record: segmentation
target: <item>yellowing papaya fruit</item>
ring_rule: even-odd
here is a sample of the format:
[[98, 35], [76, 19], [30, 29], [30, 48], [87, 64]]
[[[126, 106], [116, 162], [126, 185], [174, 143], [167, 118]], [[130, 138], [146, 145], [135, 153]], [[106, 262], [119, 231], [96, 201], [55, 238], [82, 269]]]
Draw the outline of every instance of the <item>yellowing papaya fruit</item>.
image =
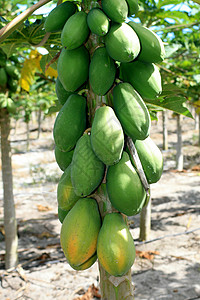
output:
[[140, 44], [139, 39], [135, 32], [128, 24], [124, 23], [120, 24], [113, 24], [110, 29], [108, 33], [105, 37], [105, 43], [108, 54], [115, 60], [121, 62], [130, 62], [135, 59], [138, 55], [140, 51]]
[[103, 221], [103, 224], [100, 230], [97, 243], [97, 256], [100, 262], [103, 267], [110, 275], [117, 276], [122, 276], [126, 274], [133, 264], [135, 259], [135, 248], [134, 241], [130, 232], [121, 214], [117, 213], [111, 213], [106, 215]]
[[110, 27], [109, 20], [108, 18], [100, 8], [94, 8], [90, 10], [87, 17], [87, 23], [92, 33], [93, 33], [99, 36], [103, 36], [107, 34], [109, 30]]
[[56, 161], [59, 167], [62, 171], [66, 171], [65, 170], [70, 164], [71, 163], [74, 150], [69, 151], [65, 152], [61, 151], [56, 145], [54, 151]]
[[82, 198], [76, 203], [66, 216], [62, 224], [60, 236], [61, 246], [68, 262], [72, 266], [79, 266], [85, 263], [96, 253], [97, 241], [98, 236], [101, 225], [101, 218], [99, 212], [97, 203], [94, 199], [90, 198]]
[[89, 69], [89, 79], [92, 89], [96, 95], [105, 95], [112, 86], [114, 82], [116, 73], [116, 69], [115, 64], [113, 60], [108, 54], [105, 47], [100, 47], [95, 50], [95, 51], [91, 60], [90, 66]]
[[86, 99], [81, 96], [76, 94], [72, 94], [67, 101], [63, 106], [59, 112], [57, 116], [54, 124], [53, 133], [55, 143], [58, 148], [62, 151], [69, 151], [74, 148], [76, 143], [84, 131], [86, 127]]
[[57, 189], [57, 197], [58, 205], [61, 209], [66, 210], [70, 210], [79, 199], [80, 197], [75, 194], [74, 189], [72, 185], [71, 178], [71, 165], [69, 165], [64, 172], [61, 177], [58, 184]]
[[121, 160], [116, 164], [112, 166], [109, 166], [107, 173], [106, 180], [106, 185], [109, 198], [112, 204], [118, 211], [127, 215], [128, 216], [138, 214], [141, 210], [145, 202], [146, 197], [146, 193], [138, 175], [129, 158], [129, 153], [123, 152]]
[[106, 15], [113, 21], [117, 23], [124, 23], [128, 15], [128, 6], [125, 0], [102, 0], [101, 2], [102, 8]]
[[154, 142], [150, 137], [148, 137], [144, 140], [136, 140], [134, 143], [143, 168], [145, 174], [148, 182], [149, 184], [156, 183], [161, 177], [163, 170], [163, 156], [160, 150]]
[[57, 76], [56, 81], [55, 89], [58, 100], [61, 105], [64, 105], [68, 98], [72, 93], [73, 92], [66, 91], [63, 86], [59, 79], [59, 76], [58, 78]]
[[131, 21], [131, 22], [128, 23], [134, 30], [138, 36], [141, 44], [141, 50], [138, 56], [138, 60], [145, 61], [143, 62], [157, 63], [163, 61], [165, 57], [165, 50], [164, 45], [162, 41], [159, 36], [149, 29], [143, 26], [142, 25]]
[[58, 60], [58, 68], [57, 66], [58, 74], [59, 78], [65, 90], [73, 92], [77, 90], [88, 78], [89, 68], [89, 54], [87, 50], [84, 46], [79, 47], [73, 50], [62, 49], [61, 53]]
[[113, 92], [113, 102], [114, 110], [127, 135], [134, 139], [139, 139], [143, 140], [149, 135], [151, 122], [149, 113], [147, 108], [144, 102], [140, 96], [129, 83], [123, 82], [114, 87]]
[[61, 44], [69, 50], [75, 49], [79, 47], [87, 40], [89, 33], [89, 28], [87, 24], [87, 14], [83, 11], [81, 11], [76, 13], [69, 18], [65, 24], [61, 34]]
[[129, 82], [134, 88], [141, 96], [143, 98], [151, 99], [155, 99], [160, 93], [161, 95], [162, 89], [161, 76], [158, 68], [155, 64], [151, 63], [143, 62], [138, 60], [128, 63], [122, 63], [120, 66], [120, 78], [124, 81]]
[[126, 0], [126, 1], [128, 5], [128, 16], [130, 16], [135, 15], [138, 11], [139, 9], [138, 0]]
[[106, 165], [112, 165], [116, 163], [120, 160], [124, 145], [124, 137], [123, 130], [120, 123], [115, 114], [112, 108], [108, 106], [103, 106], [96, 110], [91, 130], [91, 141], [92, 147], [95, 153], [100, 160]]
[[63, 3], [62, 3], [54, 8], [49, 14], [46, 19], [44, 25], [45, 31], [48, 32], [56, 32], [62, 30], [65, 24], [69, 17], [75, 13], [77, 9], [77, 7], [73, 2], [67, 1]]
[[92, 148], [91, 143], [91, 139], [88, 134], [84, 134], [78, 141], [75, 148], [72, 160], [71, 173], [72, 184], [74, 188], [75, 193], [80, 197], [84, 197], [91, 194], [99, 185], [103, 179], [104, 175], [104, 169], [105, 167], [103, 163], [95, 154]]

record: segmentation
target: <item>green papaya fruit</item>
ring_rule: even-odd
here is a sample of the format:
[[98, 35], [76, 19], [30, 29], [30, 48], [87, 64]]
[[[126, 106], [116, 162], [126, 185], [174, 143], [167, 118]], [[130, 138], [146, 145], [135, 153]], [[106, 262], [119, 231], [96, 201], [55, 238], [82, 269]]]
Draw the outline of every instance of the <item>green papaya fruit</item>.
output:
[[71, 163], [74, 150], [69, 151], [65, 152], [61, 151], [56, 145], [55, 148], [54, 152], [56, 161], [59, 167], [62, 171], [66, 171], [65, 170], [70, 164]]
[[18, 81], [12, 78], [13, 77], [8, 77], [8, 82], [7, 83], [8, 87], [11, 92], [16, 92], [16, 91], [18, 87]]
[[124, 145], [124, 137], [123, 130], [120, 123], [115, 114], [112, 108], [108, 106], [103, 106], [96, 110], [91, 130], [91, 141], [92, 147], [97, 157], [106, 165], [112, 165], [116, 163], [120, 160], [122, 153]]
[[138, 11], [139, 9], [138, 0], [126, 0], [126, 1], [128, 5], [128, 16], [130, 16], [135, 15]]
[[58, 68], [57, 66], [58, 74], [59, 78], [65, 90], [74, 92], [75, 91], [88, 79], [89, 69], [89, 54], [87, 50], [84, 46], [82, 46], [78, 48], [73, 50], [62, 49], [61, 53], [58, 60]]
[[8, 77], [7, 79], [7, 74], [4, 68], [0, 68], [0, 87], [5, 87], [7, 83]]
[[131, 21], [131, 22], [128, 23], [134, 30], [138, 36], [140, 41], [141, 46], [141, 50], [139, 54], [137, 59], [145, 62], [156, 63], [161, 62], [164, 60], [165, 56], [165, 50], [164, 45], [162, 41], [159, 36], [149, 29], [143, 26], [142, 25]]
[[121, 124], [125, 131], [125, 133], [133, 139], [139, 139], [143, 140], [149, 135], [151, 123], [150, 116], [147, 108], [144, 102], [140, 96], [128, 82], [124, 82], [115, 86], [113, 90], [113, 102], [114, 110]]
[[95, 255], [96, 251], [98, 234], [101, 226], [101, 219], [97, 203], [94, 199], [90, 198], [82, 198], [76, 203], [66, 216], [62, 224], [60, 238], [62, 248], [66, 258], [68, 262], [71, 266], [79, 266], [87, 262], [91, 257]]
[[55, 143], [58, 148], [62, 151], [69, 151], [74, 148], [76, 143], [80, 137], [83, 133], [86, 127], [86, 99], [80, 95], [74, 94], [69, 97], [67, 102], [62, 107], [57, 116], [54, 124], [53, 133]]
[[114, 207], [120, 212], [129, 216], [138, 214], [141, 210], [145, 202], [146, 197], [146, 193], [138, 175], [129, 158], [129, 153], [123, 152], [121, 160], [116, 164], [112, 166], [109, 166], [107, 173], [106, 179], [106, 183], [108, 195], [111, 202]]
[[128, 6], [126, 1], [124, 0], [102, 0], [101, 2], [102, 8], [106, 15], [113, 21], [117, 23], [121, 23], [125, 22], [128, 15]]
[[70, 210], [79, 199], [80, 197], [75, 194], [74, 189], [72, 185], [71, 178], [71, 165], [69, 165], [65, 170], [60, 179], [57, 188], [57, 197], [58, 205], [61, 209], [66, 210]]
[[93, 33], [99, 36], [103, 36], [107, 34], [109, 30], [110, 27], [109, 20], [102, 10], [99, 8], [94, 8], [90, 10], [87, 17], [87, 22], [88, 26], [92, 33]]
[[160, 93], [161, 95], [162, 89], [161, 76], [158, 68], [155, 64], [151, 63], [143, 62], [138, 60], [130, 63], [122, 63], [120, 66], [120, 78], [124, 81], [129, 82], [134, 88], [141, 96], [142, 98], [151, 99], [155, 99]]
[[14, 79], [18, 80], [20, 77], [20, 73], [16, 66], [14, 66], [11, 62], [7, 61], [6, 64], [6, 65], [5, 69], [7, 74]]
[[9, 57], [10, 60], [16, 64], [19, 64], [20, 63], [17, 55], [13, 55]]
[[62, 30], [65, 24], [69, 17], [73, 15], [76, 12], [77, 8], [77, 7], [73, 2], [67, 1], [57, 6], [50, 12], [45, 21], [44, 26], [46, 32], [56, 32]]
[[81, 11], [76, 13], [69, 18], [65, 24], [61, 34], [61, 44], [69, 50], [72, 50], [77, 48], [81, 46], [84, 42], [85, 43], [89, 35], [89, 28], [87, 24], [87, 14], [83, 11]]
[[64, 220], [69, 211], [70, 210], [65, 210], [61, 209], [58, 205], [58, 218], [61, 224], [62, 223], [63, 223]]
[[95, 51], [91, 60], [91, 62], [89, 68], [89, 79], [92, 89], [96, 95], [105, 95], [112, 86], [114, 82], [116, 73], [116, 68], [115, 64], [113, 60], [108, 54], [105, 47], [100, 47], [95, 50]]
[[6, 65], [7, 56], [5, 52], [0, 48], [0, 67], [3, 67], [3, 69]]
[[59, 79], [59, 76], [58, 78], [57, 76], [56, 81], [55, 89], [58, 100], [61, 105], [64, 105], [70, 95], [72, 95], [72, 92], [66, 91], [63, 86]]
[[149, 184], [156, 183], [161, 177], [163, 170], [163, 156], [160, 150], [154, 142], [150, 137], [148, 137], [144, 140], [136, 140], [134, 143], [139, 157], [145, 174], [148, 182]]
[[124, 23], [120, 24], [113, 24], [110, 29], [108, 33], [105, 37], [105, 43], [108, 54], [115, 60], [121, 62], [129, 62], [135, 59], [138, 55], [140, 51], [140, 44], [139, 39], [135, 32], [128, 24]]
[[97, 256], [100, 263], [103, 267], [110, 275], [116, 276], [122, 276], [126, 274], [133, 264], [135, 259], [136, 253], [135, 248], [134, 241], [130, 232], [121, 214], [117, 213], [108, 213], [103, 220], [103, 224], [100, 230], [97, 243]]
[[85, 270], [89, 268], [96, 262], [97, 258], [97, 254], [96, 253], [91, 257], [87, 260], [87, 261], [82, 264], [77, 266], [75, 265], [71, 265], [71, 267], [75, 270], [79, 270], [77, 271], [84, 270]]
[[103, 179], [104, 175], [104, 165], [98, 158], [93, 151], [91, 144], [91, 140], [90, 135], [84, 134], [78, 141], [75, 148], [72, 160], [71, 172], [71, 176], [72, 184], [74, 188], [75, 192], [78, 196], [83, 197], [91, 194], [99, 185]]
[[14, 101], [10, 98], [7, 98], [7, 109], [9, 113], [14, 114], [16, 113], [16, 105]]

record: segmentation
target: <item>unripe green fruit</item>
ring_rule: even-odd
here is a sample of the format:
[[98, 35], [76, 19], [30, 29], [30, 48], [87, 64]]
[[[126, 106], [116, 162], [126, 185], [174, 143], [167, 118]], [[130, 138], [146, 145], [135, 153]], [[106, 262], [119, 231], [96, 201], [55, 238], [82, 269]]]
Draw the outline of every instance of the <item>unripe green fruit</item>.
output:
[[59, 167], [62, 171], [66, 171], [65, 170], [70, 164], [71, 163], [74, 150], [73, 150], [66, 152], [61, 151], [56, 145], [55, 147], [55, 158], [57, 163]]
[[8, 80], [6, 72], [4, 68], [0, 68], [0, 85], [1, 87], [5, 87], [7, 83], [7, 78]]
[[92, 33], [96, 34], [99, 36], [103, 36], [107, 34], [109, 30], [110, 24], [109, 25], [109, 20], [102, 10], [98, 8], [94, 8], [90, 10], [87, 17], [87, 23]]
[[106, 15], [113, 21], [117, 23], [121, 23], [125, 22], [128, 15], [128, 6], [126, 1], [124, 0], [101, 0], [101, 2], [102, 8]]
[[59, 78], [58, 76], [56, 80], [56, 84], [55, 88], [56, 94], [58, 98], [59, 103], [62, 105], [64, 105], [67, 100], [68, 99], [71, 94], [72, 96], [72, 92], [66, 91], [63, 86], [59, 79]]

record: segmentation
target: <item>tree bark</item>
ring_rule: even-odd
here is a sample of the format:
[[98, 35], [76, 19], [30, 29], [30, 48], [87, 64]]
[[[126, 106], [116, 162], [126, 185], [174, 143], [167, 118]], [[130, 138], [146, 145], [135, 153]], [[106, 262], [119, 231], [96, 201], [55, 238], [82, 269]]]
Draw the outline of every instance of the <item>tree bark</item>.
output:
[[167, 126], [168, 116], [167, 111], [163, 110], [165, 111], [162, 111], [162, 119], [163, 123], [162, 121], [163, 127], [163, 150], [168, 150], [168, 131]]
[[17, 250], [18, 246], [17, 223], [15, 213], [15, 208], [13, 192], [13, 180], [12, 173], [11, 154], [11, 150], [9, 138], [10, 130], [10, 121], [9, 114], [7, 109], [0, 109], [0, 117], [1, 139], [1, 149], [2, 171], [3, 186], [4, 204], [4, 218], [5, 240], [5, 246], [6, 250], [5, 261], [5, 268], [8, 269], [17, 266], [18, 260], [18, 255]]
[[178, 171], [182, 171], [183, 169], [183, 161], [182, 144], [182, 130], [181, 121], [181, 117], [178, 113], [177, 118], [177, 144], [176, 161], [176, 168]]

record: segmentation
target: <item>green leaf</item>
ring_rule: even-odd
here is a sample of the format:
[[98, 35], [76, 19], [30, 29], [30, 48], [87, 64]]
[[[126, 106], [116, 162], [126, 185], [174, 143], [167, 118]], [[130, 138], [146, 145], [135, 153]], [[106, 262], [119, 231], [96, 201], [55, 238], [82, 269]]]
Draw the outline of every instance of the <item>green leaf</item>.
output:
[[160, 8], [166, 5], [168, 5], [172, 4], [173, 5], [177, 5], [183, 2], [182, 0], [159, 0], [158, 4], [157, 5], [158, 8]]
[[55, 102], [55, 105], [50, 107], [47, 112], [47, 116], [48, 115], [59, 112], [62, 107], [62, 106], [57, 99]]
[[153, 104], [156, 106], [171, 110], [172, 111], [176, 113], [181, 114], [188, 117], [193, 118], [192, 114], [190, 112], [187, 107], [185, 102], [186, 102], [187, 99], [185, 97], [181, 96], [169, 96], [167, 97], [160, 98], [153, 100], [151, 100], [147, 99], [146, 102], [152, 104]]
[[166, 52], [165, 56], [165, 59], [170, 57], [175, 53], [181, 48], [182, 48], [182, 44], [180, 44], [176, 43], [178, 44], [173, 43], [175, 44], [166, 45], [165, 48], [165, 54]]

